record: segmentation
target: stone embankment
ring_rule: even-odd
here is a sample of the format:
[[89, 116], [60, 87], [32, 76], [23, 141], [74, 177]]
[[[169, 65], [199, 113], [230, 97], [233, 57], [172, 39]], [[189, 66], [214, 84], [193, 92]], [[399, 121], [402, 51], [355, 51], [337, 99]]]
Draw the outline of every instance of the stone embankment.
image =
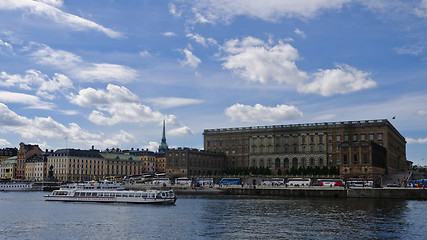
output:
[[415, 188], [357, 188], [345, 189], [341, 187], [285, 187], [281, 186], [277, 187], [265, 186], [253, 186], [249, 185], [241, 186], [221, 186], [194, 188], [196, 187], [174, 185], [165, 187], [160, 185], [138, 184], [134, 184], [132, 185], [125, 185], [125, 188], [134, 190], [162, 188], [173, 189], [176, 194], [181, 195], [235, 195], [262, 196], [285, 197], [323, 197], [346, 198], [370, 198], [393, 199], [427, 199], [427, 189]]

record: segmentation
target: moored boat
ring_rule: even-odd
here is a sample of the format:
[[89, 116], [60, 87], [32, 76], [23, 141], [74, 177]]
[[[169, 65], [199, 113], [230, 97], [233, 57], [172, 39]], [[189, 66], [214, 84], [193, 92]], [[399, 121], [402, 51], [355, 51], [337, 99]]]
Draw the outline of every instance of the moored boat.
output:
[[90, 181], [79, 183], [72, 183], [60, 186], [60, 190], [70, 190], [74, 189], [89, 190], [124, 190], [124, 188], [121, 182], [115, 181], [105, 180], [102, 180], [98, 181]]
[[9, 180], [7, 181], [1, 181], [0, 184], [0, 191], [35, 191], [40, 190], [42, 189], [38, 186], [35, 186], [34, 183], [30, 182], [20, 181]]
[[49, 201], [56, 201], [79, 202], [92, 202], [115, 203], [135, 203], [158, 204], [174, 204], [177, 198], [172, 190], [153, 190], [137, 191], [125, 190], [121, 191], [113, 190], [101, 190], [79, 189], [62, 189], [58, 190], [54, 190], [50, 195], [44, 195], [44, 200]]

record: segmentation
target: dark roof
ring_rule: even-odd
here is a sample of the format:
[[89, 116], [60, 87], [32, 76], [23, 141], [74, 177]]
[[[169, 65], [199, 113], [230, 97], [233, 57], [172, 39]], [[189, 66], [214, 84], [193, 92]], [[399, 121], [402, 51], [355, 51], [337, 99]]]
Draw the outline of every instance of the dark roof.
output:
[[99, 152], [99, 150], [92, 150], [94, 149], [89, 150], [71, 149], [59, 149], [49, 155], [52, 156], [68, 156], [85, 157], [98, 158], [102, 158], [102, 157]]
[[32, 155], [30, 158], [26, 159], [26, 163], [39, 162], [47, 162], [47, 156], [49, 155], [45, 154], [38, 155], [34, 154], [36, 155]]

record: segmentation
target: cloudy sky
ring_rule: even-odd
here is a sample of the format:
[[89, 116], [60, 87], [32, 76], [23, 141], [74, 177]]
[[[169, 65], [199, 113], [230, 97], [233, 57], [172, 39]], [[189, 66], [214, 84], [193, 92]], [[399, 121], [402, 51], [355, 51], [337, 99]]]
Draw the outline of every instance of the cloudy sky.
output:
[[17, 147], [20, 142], [39, 144], [42, 149], [73, 148], [88, 149], [93, 145], [98, 149], [117, 147], [124, 149], [137, 148], [157, 149], [162, 133], [162, 121], [166, 118], [167, 142], [171, 146], [203, 147], [203, 129], [241, 127], [248, 126], [355, 120], [389, 119], [407, 140], [407, 159], [427, 166], [427, 0], [198, 0], [190, 1], [180, 0], [160, 1], [138, 0], [121, 1], [115, 0], [0, 0], [0, 147]]

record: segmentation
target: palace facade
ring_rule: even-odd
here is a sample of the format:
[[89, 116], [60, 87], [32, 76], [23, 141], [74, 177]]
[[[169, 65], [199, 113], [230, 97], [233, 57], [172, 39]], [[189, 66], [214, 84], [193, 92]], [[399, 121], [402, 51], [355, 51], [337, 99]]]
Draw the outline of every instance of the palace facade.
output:
[[406, 143], [405, 139], [388, 120], [371, 120], [365, 121], [335, 122], [283, 125], [204, 130], [204, 150], [223, 153], [227, 156], [227, 167], [267, 167], [276, 173], [280, 168], [282, 172], [291, 168], [308, 167], [338, 167], [342, 176], [346, 178], [376, 178], [384, 174], [407, 168], [406, 153]]

